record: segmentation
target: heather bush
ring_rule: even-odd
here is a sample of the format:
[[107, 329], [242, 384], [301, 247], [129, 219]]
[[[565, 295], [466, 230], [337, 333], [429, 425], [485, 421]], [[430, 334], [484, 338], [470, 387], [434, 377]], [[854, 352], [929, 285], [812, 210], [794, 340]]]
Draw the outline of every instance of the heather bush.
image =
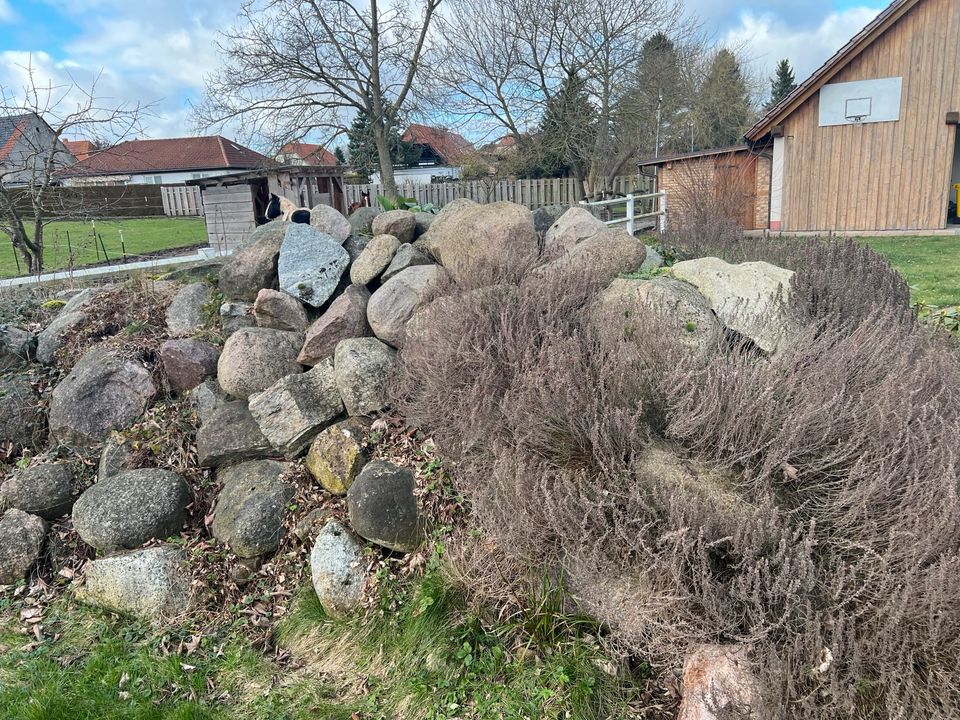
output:
[[[408, 421], [428, 432], [457, 463], [456, 480], [472, 505], [474, 524], [512, 574], [555, 578], [626, 647], [664, 667], [677, 665], [692, 643], [746, 642], [765, 688], [765, 711], [778, 718], [954, 718], [960, 716], [960, 685], [954, 678], [960, 655], [960, 534], [956, 454], [960, 453], [960, 362], [945, 340], [925, 333], [906, 309], [902, 280], [869, 253], [839, 241], [822, 250], [804, 243], [781, 247], [739, 245], [726, 258], [779, 260], [797, 271], [791, 307], [796, 335], [771, 358], [733, 341], [694, 351], [680, 343], [675, 328], [659, 310], [623, 319], [597, 313], [592, 300], [609, 279], [573, 273], [536, 280], [501, 276], [493, 287], [489, 274], [469, 286], [450, 287], [418, 316], [403, 349], [395, 396]], [[502, 573], [488, 572], [482, 578], [502, 601], [518, 591], [494, 587]]]

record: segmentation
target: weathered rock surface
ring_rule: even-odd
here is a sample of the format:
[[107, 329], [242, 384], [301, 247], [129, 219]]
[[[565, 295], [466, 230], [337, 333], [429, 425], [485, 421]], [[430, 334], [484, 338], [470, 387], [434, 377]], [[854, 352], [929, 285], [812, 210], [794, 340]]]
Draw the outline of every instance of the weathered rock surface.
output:
[[499, 202], [494, 204], [469, 206], [450, 211], [444, 208], [425, 235], [418, 240], [418, 245], [445, 267], [456, 280], [464, 279], [479, 265], [496, 269], [506, 267], [539, 255], [539, 243], [531, 212], [521, 205], [507, 202]]
[[383, 409], [387, 404], [386, 384], [396, 365], [396, 351], [375, 338], [356, 338], [342, 341], [337, 345], [334, 356], [334, 370], [336, 385], [349, 416], [369, 415]]
[[55, 361], [57, 352], [60, 348], [66, 335], [74, 328], [86, 320], [85, 313], [78, 311], [66, 313], [62, 312], [38, 335], [37, 340], [36, 358], [38, 362], [45, 364], [51, 364]]
[[12, 325], [0, 324], [0, 371], [8, 370], [22, 365], [36, 356], [37, 337], [32, 333]]
[[363, 556], [363, 544], [351, 531], [339, 522], [334, 520], [328, 522], [320, 532], [313, 547], [310, 560], [312, 581], [315, 591], [324, 610], [333, 615], [346, 615], [358, 608], [362, 599], [365, 580]]
[[277, 261], [288, 223], [274, 221], [256, 229], [243, 247], [233, 253], [224, 264], [220, 272], [218, 288], [226, 299], [253, 302], [261, 288], [275, 288], [277, 284]]
[[345, 495], [366, 462], [366, 458], [361, 443], [362, 437], [368, 426], [358, 418], [351, 418], [325, 429], [314, 439], [305, 460], [305, 466], [314, 478], [328, 491], [336, 495]]
[[387, 268], [381, 275], [381, 281], [385, 282], [409, 267], [433, 264], [433, 260], [412, 244], [407, 243], [400, 245]]
[[370, 235], [355, 234], [350, 236], [343, 244], [344, 249], [347, 250], [351, 263], [355, 262], [371, 239]]
[[172, 472], [158, 469], [139, 469], [126, 471], [95, 484], [86, 490], [75, 503], [72, 516], [75, 528], [83, 541], [101, 551], [136, 548], [152, 539], [162, 539], [178, 534], [186, 518], [187, 507], [192, 500], [190, 488], [180, 476]]
[[367, 321], [367, 310], [370, 293], [363, 285], [349, 285], [330, 305], [320, 318], [315, 321], [307, 330], [304, 344], [297, 359], [300, 364], [311, 366], [316, 365], [325, 358], [332, 356], [337, 344], [344, 339], [370, 336], [372, 332]]
[[457, 198], [443, 206], [439, 211], [438, 215], [450, 214], [457, 211], [478, 206], [477, 202], [468, 198]]
[[654, 246], [648, 245], [646, 247], [646, 256], [641, 266], [641, 270], [651, 270], [662, 267], [664, 264], [664, 259]]
[[274, 454], [272, 447], [249, 410], [247, 403], [243, 401], [231, 401], [217, 404], [209, 412], [202, 415], [202, 424], [197, 433], [197, 451], [201, 467], [218, 467], [246, 460], [265, 457]]
[[23, 579], [31, 567], [38, 559], [47, 533], [47, 524], [40, 518], [16, 509], [8, 509], [0, 519], [0, 585], [12, 585]]
[[186, 556], [180, 548], [170, 545], [162, 545], [94, 560], [88, 564], [85, 570], [84, 584], [77, 589], [76, 594], [80, 601], [153, 622], [169, 621], [186, 615], [191, 603], [191, 577]]
[[683, 697], [677, 720], [756, 720], [761, 697], [758, 683], [752, 675], [745, 646], [701, 645], [694, 647], [684, 662], [682, 686]]
[[5, 377], [0, 379], [0, 442], [8, 442], [18, 447], [27, 448], [42, 444], [43, 426], [43, 416], [38, 397], [31, 384], [25, 377]]
[[106, 289], [106, 287], [92, 287], [81, 289], [73, 292], [64, 305], [59, 314], [61, 315], [79, 311], [90, 305], [98, 294]]
[[707, 257], [675, 263], [671, 269], [673, 276], [694, 286], [705, 298], [722, 322], [729, 328], [749, 338], [764, 351], [774, 352], [790, 331], [780, 307], [789, 300], [791, 284], [794, 272], [763, 262], [749, 262], [733, 265], [717, 258]]
[[54, 437], [65, 444], [81, 447], [90, 447], [103, 441], [110, 431], [127, 427], [143, 414], [157, 390], [149, 372], [142, 366], [130, 360], [116, 356], [95, 346], [84, 355], [69, 374], [56, 386], [51, 395], [49, 417], [50, 430]]
[[348, 219], [332, 206], [319, 204], [310, 209], [310, 225], [328, 235], [341, 244], [351, 235], [353, 229]]
[[646, 247], [642, 241], [628, 234], [625, 230], [608, 228], [574, 245], [563, 255], [539, 267], [534, 271], [533, 276], [542, 278], [555, 273], [581, 273], [600, 279], [612, 279], [618, 274], [632, 272], [639, 269], [646, 257]]
[[352, 284], [367, 285], [378, 277], [389, 265], [400, 245], [398, 239], [391, 235], [376, 235], [371, 239], [350, 269], [350, 277]]
[[212, 416], [213, 412], [223, 404], [230, 400], [214, 378], [208, 378], [195, 388], [189, 392], [188, 398], [190, 405], [200, 416], [201, 424], [208, 418]]
[[545, 248], [559, 247], [568, 250], [583, 241], [605, 230], [608, 226], [587, 210], [579, 207], [572, 207], [561, 216], [557, 220], [545, 233]]
[[211, 299], [211, 288], [205, 282], [196, 282], [184, 286], [173, 298], [167, 309], [166, 321], [169, 334], [173, 337], [184, 337], [193, 335], [202, 330], [207, 320], [206, 307]]
[[220, 351], [215, 345], [194, 339], [173, 339], [163, 343], [158, 354], [171, 391], [180, 393], [195, 388], [207, 378], [216, 374]]
[[297, 299], [286, 293], [265, 288], [260, 290], [254, 303], [253, 313], [257, 326], [281, 330], [301, 332], [306, 329], [308, 322], [306, 310]]
[[394, 237], [401, 243], [413, 242], [416, 226], [416, 218], [414, 214], [406, 210], [393, 210], [381, 213], [374, 218], [371, 225], [371, 231], [374, 236], [381, 235], [390, 235]]
[[224, 485], [217, 498], [211, 530], [215, 538], [227, 544], [239, 558], [252, 558], [269, 553], [277, 548], [283, 531], [283, 522], [287, 505], [295, 493], [294, 485], [282, 482], [281, 478], [290, 468], [290, 464], [271, 460], [255, 460], [218, 471], [217, 478]]
[[347, 494], [349, 515], [351, 527], [363, 538], [387, 548], [404, 552], [414, 550], [419, 543], [418, 504], [414, 493], [415, 481], [413, 474], [410, 470], [382, 460], [368, 462], [349, 489]]
[[233, 396], [244, 399], [255, 393], [263, 391], [285, 376], [303, 372], [303, 367], [295, 360], [303, 345], [304, 335], [300, 333], [264, 328], [241, 328], [227, 339], [218, 362], [218, 381], [223, 390]]
[[335, 381], [332, 358], [326, 358], [308, 372], [285, 377], [264, 391], [250, 397], [249, 409], [264, 435], [277, 451], [292, 459], [301, 456], [316, 435], [343, 414], [344, 408]]
[[427, 232], [432, 224], [436, 217], [435, 213], [421, 211], [414, 213], [415, 221], [414, 239], [418, 238]]
[[538, 236], [544, 237], [552, 225], [566, 212], [570, 209], [570, 205], [558, 204], [540, 207], [533, 211], [533, 220]]
[[617, 278], [597, 297], [596, 311], [601, 322], [621, 324], [625, 331], [631, 331], [636, 325], [642, 327], [643, 317], [661, 317], [667, 320], [682, 343], [692, 349], [707, 349], [716, 345], [720, 338], [722, 328], [705, 299], [692, 286], [669, 277], [662, 276], [648, 279]]
[[252, 304], [243, 302], [231, 302], [222, 303], [219, 312], [224, 335], [228, 337], [241, 328], [254, 326], [256, 321], [253, 315], [253, 308]]
[[119, 474], [127, 470], [133, 469], [133, 464], [135, 456], [133, 449], [128, 442], [116, 442], [116, 438], [110, 437], [105, 444], [100, 456], [97, 473], [97, 482], [101, 481]]
[[402, 347], [406, 323], [417, 309], [429, 300], [432, 292], [446, 277], [446, 270], [436, 265], [421, 265], [408, 268], [394, 276], [373, 293], [367, 306], [367, 319], [375, 335], [381, 340], [395, 347]]
[[381, 212], [380, 208], [372, 207], [360, 207], [347, 218], [351, 226], [353, 235], [361, 235], [372, 236], [372, 225], [373, 221]]
[[288, 228], [281, 246], [278, 264], [279, 288], [283, 291], [311, 306], [320, 307], [332, 296], [350, 262], [349, 254], [336, 240], [308, 225], [294, 224]]
[[73, 473], [70, 467], [64, 464], [46, 464], [15, 471], [11, 477], [0, 485], [0, 497], [8, 507], [15, 508], [47, 520], [53, 520], [68, 513], [73, 504]]

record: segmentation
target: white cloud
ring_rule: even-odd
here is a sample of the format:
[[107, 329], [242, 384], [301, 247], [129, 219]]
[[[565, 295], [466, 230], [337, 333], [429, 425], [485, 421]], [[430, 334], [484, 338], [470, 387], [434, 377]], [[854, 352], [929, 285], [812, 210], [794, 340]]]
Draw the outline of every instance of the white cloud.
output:
[[0, 23], [6, 23], [11, 22], [16, 19], [16, 15], [9, 3], [8, 0], [0, 0]]
[[875, 8], [859, 7], [839, 12], [831, 12], [814, 27], [798, 27], [770, 14], [756, 15], [750, 12], [740, 15], [739, 24], [728, 30], [723, 37], [724, 44], [734, 47], [742, 47], [760, 74], [767, 78], [771, 75], [777, 62], [783, 58], [789, 59], [795, 70], [798, 83], [802, 81], [845, 44], [880, 12]]

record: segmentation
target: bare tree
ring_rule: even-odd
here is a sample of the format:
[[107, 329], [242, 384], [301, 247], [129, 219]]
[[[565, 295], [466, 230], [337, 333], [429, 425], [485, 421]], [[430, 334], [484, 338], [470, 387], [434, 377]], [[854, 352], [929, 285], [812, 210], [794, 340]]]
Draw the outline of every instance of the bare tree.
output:
[[588, 195], [606, 188], [635, 155], [636, 147], [620, 130], [624, 120], [620, 101], [628, 88], [640, 58], [644, 41], [657, 31], [678, 31], [681, 22], [679, 0], [640, 0], [630, 3], [614, 0], [452, 0], [451, 13], [444, 25], [444, 61], [438, 64], [437, 82], [448, 91], [447, 110], [468, 119], [483, 118], [522, 140], [524, 133], [531, 133], [546, 110], [547, 104], [571, 78], [582, 78], [594, 113], [590, 123], [593, 131], [577, 151], [589, 161], [581, 180]]
[[32, 65], [20, 66], [27, 78], [24, 87], [17, 90], [0, 87], [0, 116], [8, 131], [4, 157], [0, 158], [0, 230], [8, 235], [16, 252], [21, 255], [31, 275], [43, 270], [44, 250], [44, 230], [51, 222], [95, 218], [105, 210], [102, 203], [90, 199], [89, 193], [73, 192], [61, 186], [65, 169], [75, 161], [62, 140], [81, 138], [92, 141], [99, 149], [127, 139], [141, 132], [140, 121], [148, 109], [136, 103], [113, 105], [98, 95], [96, 77], [87, 85], [81, 85], [71, 77], [66, 82], [40, 81]]
[[225, 57], [224, 67], [207, 79], [207, 94], [196, 110], [196, 119], [201, 128], [236, 123], [242, 134], [265, 139], [274, 148], [314, 131], [323, 131], [330, 140], [346, 131], [352, 116], [358, 112], [368, 115], [378, 154], [381, 180], [390, 194], [396, 194], [391, 153], [390, 132], [403, 111], [409, 108], [415, 96], [413, 84], [428, 54], [428, 36], [441, 0], [422, 0], [417, 18], [403, 2], [385, 4], [372, 0], [365, 6], [345, 0], [247, 0], [241, 8], [237, 25], [222, 35], [220, 48]]

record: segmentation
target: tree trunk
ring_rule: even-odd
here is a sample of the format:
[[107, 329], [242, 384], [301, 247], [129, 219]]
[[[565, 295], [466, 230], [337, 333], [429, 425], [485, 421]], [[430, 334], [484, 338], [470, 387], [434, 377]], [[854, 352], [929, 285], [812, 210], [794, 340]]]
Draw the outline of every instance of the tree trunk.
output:
[[389, 137], [389, 128], [382, 127], [382, 123], [377, 123], [373, 129], [374, 138], [377, 150], [380, 169], [380, 179], [384, 195], [392, 200], [396, 198], [398, 194], [395, 179]]

